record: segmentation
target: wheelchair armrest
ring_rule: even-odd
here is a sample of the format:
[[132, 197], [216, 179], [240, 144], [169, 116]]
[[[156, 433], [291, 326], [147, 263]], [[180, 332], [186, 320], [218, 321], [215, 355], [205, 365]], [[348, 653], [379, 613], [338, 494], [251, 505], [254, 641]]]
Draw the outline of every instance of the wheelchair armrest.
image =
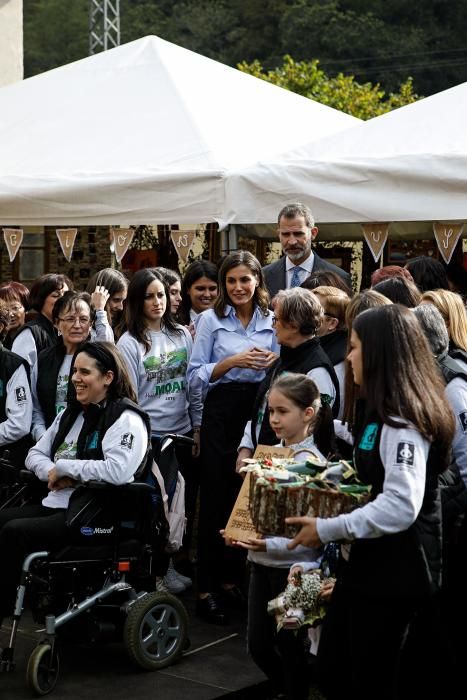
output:
[[121, 494], [129, 491], [131, 493], [135, 494], [139, 492], [141, 493], [145, 491], [149, 493], [155, 492], [156, 490], [153, 485], [143, 482], [131, 482], [126, 484], [118, 485], [111, 484], [103, 481], [91, 481], [80, 484], [92, 490], [101, 492], [105, 491], [110, 493], [113, 491]]
[[194, 445], [194, 440], [191, 438], [183, 435], [175, 434], [164, 434], [160, 439], [163, 446], [165, 441], [171, 439], [175, 444], [184, 445]]
[[38, 477], [32, 472], [26, 469], [20, 469], [22, 470], [18, 470], [18, 473], [20, 480], [26, 483], [32, 483], [38, 481]]

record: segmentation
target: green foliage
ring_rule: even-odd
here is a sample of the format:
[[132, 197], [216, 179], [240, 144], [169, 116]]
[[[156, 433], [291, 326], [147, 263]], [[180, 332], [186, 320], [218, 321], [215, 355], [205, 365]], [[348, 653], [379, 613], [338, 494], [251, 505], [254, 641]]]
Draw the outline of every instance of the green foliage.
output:
[[379, 84], [374, 85], [368, 82], [361, 84], [355, 80], [354, 76], [341, 73], [334, 77], [329, 77], [319, 66], [319, 60], [305, 61], [295, 61], [291, 56], [285, 55], [282, 66], [266, 72], [261, 63], [256, 60], [249, 64], [245, 62], [239, 63], [238, 68], [244, 72], [296, 93], [364, 120], [377, 116], [396, 108], [416, 101], [419, 97], [413, 93], [412, 79], [408, 78], [400, 87], [397, 93], [386, 94]]

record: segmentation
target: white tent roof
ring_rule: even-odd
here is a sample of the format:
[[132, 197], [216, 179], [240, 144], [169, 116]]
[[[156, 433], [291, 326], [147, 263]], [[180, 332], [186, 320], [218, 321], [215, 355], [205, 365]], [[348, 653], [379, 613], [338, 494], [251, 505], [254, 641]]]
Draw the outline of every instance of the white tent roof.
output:
[[357, 124], [358, 120], [158, 38], [150, 36], [0, 89], [0, 224], [122, 224], [207, 222], [222, 219], [224, 196], [224, 174], [309, 141], [311, 135], [319, 138]]
[[[318, 222], [410, 221], [455, 220], [467, 219], [467, 130], [465, 126], [467, 107], [467, 83], [458, 86], [358, 125], [351, 129], [306, 145], [284, 155], [263, 161], [252, 167], [230, 175], [227, 182], [227, 200], [226, 223], [265, 223], [274, 221], [284, 201], [305, 201], [311, 207]], [[236, 209], [236, 201], [242, 201], [241, 220]]]

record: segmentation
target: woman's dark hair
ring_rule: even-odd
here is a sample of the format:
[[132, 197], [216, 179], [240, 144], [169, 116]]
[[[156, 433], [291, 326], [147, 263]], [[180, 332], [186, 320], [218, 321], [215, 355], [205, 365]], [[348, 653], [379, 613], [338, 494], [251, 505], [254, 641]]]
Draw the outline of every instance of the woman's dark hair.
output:
[[162, 274], [155, 269], [151, 268], [144, 268], [135, 273], [128, 287], [128, 292], [125, 310], [125, 324], [128, 332], [144, 346], [146, 352], [148, 352], [151, 346], [151, 342], [146, 325], [143, 311], [146, 291], [149, 285], [156, 280], [160, 282], [164, 288], [166, 299], [166, 309], [162, 318], [161, 329], [178, 334], [182, 332], [173, 319], [170, 309], [170, 294], [169, 287]]
[[112, 268], [104, 268], [96, 273], [90, 278], [86, 288], [86, 290], [90, 295], [94, 292], [97, 286], [102, 286], [106, 288], [109, 293], [110, 297], [127, 290], [128, 284], [128, 280], [123, 273], [116, 269]]
[[52, 311], [52, 321], [55, 325], [62, 314], [76, 309], [76, 305], [81, 302], [85, 303], [89, 307], [90, 313], [90, 319], [92, 322], [93, 316], [91, 305], [91, 297], [89, 293], [85, 292], [68, 291], [56, 301]]
[[390, 277], [374, 285], [373, 290], [382, 294], [395, 304], [400, 304], [409, 308], [414, 308], [420, 303], [421, 295], [415, 283], [402, 277]]
[[6, 336], [7, 332], [7, 327], [10, 320], [10, 316], [9, 311], [4, 300], [0, 299], [0, 342], [3, 342]]
[[49, 273], [43, 275], [34, 281], [31, 287], [29, 300], [30, 308], [40, 313], [41, 313], [43, 307], [46, 299], [49, 295], [56, 291], [62, 290], [65, 285], [67, 285], [69, 290], [73, 290], [73, 284], [67, 276], [62, 274]]
[[11, 302], [20, 302], [26, 311], [29, 309], [29, 301], [30, 293], [28, 288], [19, 282], [11, 281], [0, 284], [0, 299], [8, 303]]
[[161, 274], [166, 281], [169, 287], [177, 282], [181, 282], [181, 278], [178, 272], [168, 268], [159, 266], [156, 268], [150, 268], [155, 270]]
[[[388, 305], [392, 303], [388, 298], [373, 289], [369, 289], [356, 294], [350, 301], [346, 310], [345, 319], [348, 332], [347, 351], [347, 356], [350, 351], [350, 341], [352, 326], [355, 318], [363, 311]], [[347, 424], [351, 431], [354, 423], [356, 402], [359, 396], [359, 387], [354, 383], [353, 372], [347, 359], [345, 365], [344, 406], [342, 422]]]
[[225, 256], [219, 271], [219, 295], [214, 304], [214, 311], [219, 318], [225, 317], [225, 308], [232, 303], [227, 293], [226, 284], [226, 277], [228, 272], [236, 267], [242, 265], [246, 266], [257, 279], [258, 285], [255, 290], [253, 301], [254, 305], [258, 307], [264, 316], [269, 316], [269, 311], [268, 307], [269, 301], [269, 295], [266, 288], [260, 263], [255, 256], [248, 251], [241, 250]]
[[113, 343], [103, 341], [85, 342], [74, 355], [73, 364], [78, 354], [85, 353], [94, 360], [99, 371], [102, 375], [112, 370], [114, 376], [113, 380], [108, 388], [107, 397], [115, 399], [120, 398], [128, 398], [136, 403], [137, 399], [125, 362], [120, 352]]
[[[354, 320], [353, 328], [362, 345], [362, 394], [365, 400], [367, 415], [376, 415], [381, 422], [393, 427], [400, 427], [402, 423], [394, 418], [403, 419], [402, 425], [412, 424], [426, 439], [438, 443], [441, 449], [440, 455], [448, 457], [454, 433], [454, 417], [444, 394], [444, 386], [430, 348], [417, 318], [413, 312], [400, 305], [391, 305], [363, 312]], [[448, 464], [440, 464], [441, 472]]]
[[335, 287], [347, 293], [350, 298], [352, 295], [352, 291], [341, 277], [336, 273], [331, 270], [319, 270], [313, 273], [302, 282], [301, 287], [306, 289], [313, 290], [317, 287], [322, 286], [326, 286]]
[[295, 373], [286, 373], [278, 377], [273, 383], [269, 391], [276, 389], [292, 402], [303, 410], [311, 406], [315, 411], [315, 418], [310, 425], [310, 434], [313, 433], [315, 442], [319, 450], [326, 456], [328, 456], [334, 453], [334, 442], [335, 438], [332, 411], [328, 403], [322, 403], [319, 390], [315, 382], [305, 374]]
[[446, 271], [444, 267], [440, 261], [434, 258], [427, 256], [419, 256], [406, 263], [405, 267], [409, 270], [415, 283], [421, 292], [439, 289], [449, 289], [449, 283]]
[[179, 321], [185, 325], [189, 325], [190, 319], [191, 300], [189, 295], [189, 291], [192, 285], [198, 280], [204, 277], [218, 284], [218, 271], [216, 265], [211, 262], [203, 260], [198, 260], [191, 263], [186, 269], [182, 278], [181, 293], [182, 300], [178, 312]]

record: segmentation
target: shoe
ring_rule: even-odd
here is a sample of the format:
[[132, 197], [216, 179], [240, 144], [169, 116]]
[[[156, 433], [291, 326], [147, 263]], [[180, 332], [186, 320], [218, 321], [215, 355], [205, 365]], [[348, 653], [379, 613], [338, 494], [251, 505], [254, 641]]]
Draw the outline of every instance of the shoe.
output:
[[221, 591], [222, 600], [227, 607], [238, 610], [243, 610], [247, 608], [247, 598], [243, 592], [237, 585], [229, 588], [222, 588]]
[[222, 625], [227, 624], [227, 617], [224, 608], [221, 606], [213, 595], [210, 592], [206, 598], [198, 598], [196, 608], [197, 615], [206, 621], [213, 624]]
[[186, 589], [192, 586], [192, 579], [187, 576], [185, 576], [178, 571], [174, 566], [172, 559], [171, 559], [168, 567], [167, 576], [171, 576], [173, 578], [178, 580], [183, 583]]
[[174, 569], [169, 567], [165, 576], [164, 577], [164, 584], [167, 588], [168, 592], [176, 595], [181, 593], [185, 591], [187, 587], [185, 585], [176, 575]]

